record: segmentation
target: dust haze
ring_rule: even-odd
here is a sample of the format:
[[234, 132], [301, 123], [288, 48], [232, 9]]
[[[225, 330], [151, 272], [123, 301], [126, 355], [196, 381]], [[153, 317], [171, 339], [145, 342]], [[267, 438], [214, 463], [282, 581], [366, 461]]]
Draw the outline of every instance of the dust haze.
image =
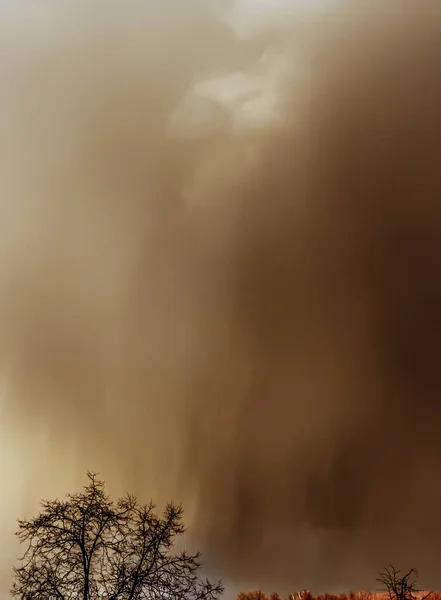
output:
[[440, 439], [441, 161], [441, 5], [434, 1], [305, 2], [235, 3], [225, 0], [63, 0], [2, 0], [0, 32], [0, 164], [2, 185], [0, 231], [1, 560], [7, 570], [16, 554], [12, 533], [16, 517], [35, 511], [41, 498], [64, 494], [83, 485], [86, 468], [100, 472], [114, 494], [131, 491], [146, 499], [182, 501], [186, 507], [190, 542], [204, 550], [206, 569], [220, 575], [237, 591], [248, 587], [283, 592], [305, 587], [316, 591], [373, 586], [376, 572], [386, 563], [418, 567], [426, 586], [441, 586], [441, 443]]

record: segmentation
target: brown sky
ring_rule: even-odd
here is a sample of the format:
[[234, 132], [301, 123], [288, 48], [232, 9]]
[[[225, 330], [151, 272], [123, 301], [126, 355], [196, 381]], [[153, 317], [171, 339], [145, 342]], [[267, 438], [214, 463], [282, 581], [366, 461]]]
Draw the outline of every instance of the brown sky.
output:
[[[230, 1], [192, 0], [28, 2], [18, 1], [14, 8], [2, 7], [0, 70], [0, 168], [2, 187], [0, 230], [0, 355], [2, 430], [2, 552], [7, 567], [16, 550], [9, 536], [17, 516], [34, 511], [41, 497], [64, 494], [83, 483], [85, 469], [99, 470], [115, 494], [131, 490], [146, 499], [184, 501], [192, 538], [205, 552], [207, 565], [235, 585], [284, 590], [370, 586], [384, 563], [418, 567], [427, 586], [441, 586], [440, 384], [441, 160], [441, 5], [436, 1], [326, 2], [323, 11], [288, 1], [289, 11], [232, 27]], [[251, 89], [234, 103], [225, 97], [245, 80]]]

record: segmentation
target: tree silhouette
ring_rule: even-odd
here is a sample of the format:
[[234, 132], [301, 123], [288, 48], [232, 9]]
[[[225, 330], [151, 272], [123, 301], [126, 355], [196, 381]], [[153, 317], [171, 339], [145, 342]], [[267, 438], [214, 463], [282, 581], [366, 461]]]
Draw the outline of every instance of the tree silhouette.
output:
[[426, 600], [432, 595], [432, 591], [428, 593], [421, 598], [419, 595], [421, 591], [416, 587], [418, 576], [418, 572], [413, 568], [403, 574], [401, 573], [403, 572], [390, 565], [382, 572], [376, 580], [384, 585], [381, 591], [387, 592], [390, 600], [418, 600]]
[[102, 598], [108, 600], [164, 600], [214, 600], [224, 592], [222, 584], [200, 579], [198, 575], [200, 552], [192, 555], [185, 552], [173, 554], [172, 549], [175, 539], [186, 531], [182, 522], [183, 508], [169, 503], [161, 516], [156, 516], [154, 504], [140, 505], [134, 496], [128, 495], [114, 503], [106, 493], [104, 484], [92, 473], [88, 473], [89, 482], [82, 493], [68, 495], [66, 500], [42, 501], [42, 514], [30, 520], [20, 520], [17, 535], [20, 541], [28, 546], [19, 566], [14, 568], [14, 583], [11, 592], [14, 598], [48, 600], [93, 600]]

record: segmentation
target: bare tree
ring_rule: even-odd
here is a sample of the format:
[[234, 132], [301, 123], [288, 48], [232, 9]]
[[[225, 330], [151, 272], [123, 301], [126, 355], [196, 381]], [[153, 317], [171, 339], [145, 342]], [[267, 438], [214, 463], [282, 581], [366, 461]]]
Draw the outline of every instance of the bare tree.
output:
[[396, 569], [391, 564], [378, 576], [377, 581], [383, 584], [381, 591], [386, 592], [391, 600], [426, 600], [431, 596], [432, 592], [427, 593], [423, 596], [420, 596], [422, 590], [418, 589], [416, 586], [418, 578], [418, 574], [417, 570], [413, 568], [403, 574], [402, 571]]
[[156, 516], [154, 504], [140, 505], [134, 496], [128, 495], [114, 503], [105, 491], [104, 484], [92, 473], [88, 473], [89, 482], [82, 493], [68, 495], [66, 500], [42, 501], [42, 513], [34, 519], [19, 521], [18, 537], [21, 543], [27, 543], [26, 552], [20, 560], [21, 566], [14, 568], [14, 584], [11, 592], [14, 598], [48, 600], [92, 600], [104, 598], [108, 600], [153, 600], [157, 599], [178, 600], [214, 600], [224, 592], [222, 584], [200, 579], [198, 575], [200, 552], [192, 555], [185, 552], [173, 554], [172, 549], [175, 539], [186, 531], [182, 522], [183, 510], [181, 506], [167, 505], [162, 516]]

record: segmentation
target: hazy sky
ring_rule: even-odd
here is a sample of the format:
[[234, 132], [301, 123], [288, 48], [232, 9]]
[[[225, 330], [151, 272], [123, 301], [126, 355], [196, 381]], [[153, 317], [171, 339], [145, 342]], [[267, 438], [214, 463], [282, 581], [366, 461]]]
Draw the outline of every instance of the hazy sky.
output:
[[441, 417], [439, 376], [441, 231], [440, 196], [441, 85], [438, 64], [441, 47], [441, 6], [437, 1], [285, 2], [248, 2], [239, 7], [229, 0], [41, 0], [0, 4], [0, 179], [2, 183], [0, 230], [1, 519], [3, 564], [7, 570], [17, 552], [12, 535], [16, 517], [35, 512], [40, 499], [76, 490], [84, 482], [86, 469], [99, 470], [114, 494], [131, 491], [146, 499], [182, 501], [187, 509], [190, 542], [204, 550], [208, 571], [222, 575], [235, 589], [260, 586], [282, 592], [308, 586], [315, 591], [375, 585], [375, 575], [386, 563], [418, 568], [426, 586], [440, 586]]

